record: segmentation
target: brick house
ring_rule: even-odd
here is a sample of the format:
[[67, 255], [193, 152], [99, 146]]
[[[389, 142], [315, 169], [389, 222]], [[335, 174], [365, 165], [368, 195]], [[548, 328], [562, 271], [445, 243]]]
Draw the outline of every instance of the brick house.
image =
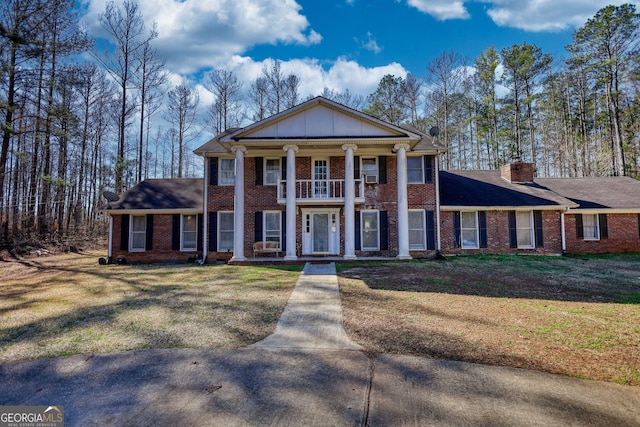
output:
[[[597, 213], [571, 196], [572, 188], [533, 178], [533, 165], [519, 162], [504, 166], [501, 171], [440, 172], [439, 155], [447, 150], [442, 141], [409, 127], [392, 125], [319, 96], [276, 115], [243, 128], [226, 130], [193, 152], [204, 158], [204, 179], [180, 180], [147, 180], [130, 189], [107, 209], [111, 219], [109, 258], [131, 261], [227, 260], [235, 263], [266, 254], [286, 260], [320, 256], [352, 259], [376, 257], [406, 259], [432, 256], [437, 253], [535, 253], [592, 252], [640, 250], [640, 182], [628, 178], [614, 190], [630, 185], [638, 197], [624, 205], [600, 203]], [[599, 245], [575, 241], [577, 227], [591, 237], [595, 215], [609, 217], [609, 223], [598, 223]], [[614, 228], [627, 227], [633, 221], [637, 235], [614, 236]], [[574, 229], [574, 240], [566, 236]]]

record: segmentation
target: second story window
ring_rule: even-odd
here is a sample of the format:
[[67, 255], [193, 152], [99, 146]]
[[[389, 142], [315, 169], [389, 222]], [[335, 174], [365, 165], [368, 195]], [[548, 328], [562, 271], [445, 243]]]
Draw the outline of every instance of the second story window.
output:
[[408, 183], [415, 183], [420, 184], [424, 183], [423, 161], [423, 157], [407, 157], [407, 173]]
[[219, 174], [219, 185], [234, 185], [235, 173], [235, 159], [220, 159], [219, 164], [220, 169]]
[[280, 169], [281, 171], [280, 163], [281, 159], [265, 159], [265, 166], [264, 185], [277, 185], [280, 178]]

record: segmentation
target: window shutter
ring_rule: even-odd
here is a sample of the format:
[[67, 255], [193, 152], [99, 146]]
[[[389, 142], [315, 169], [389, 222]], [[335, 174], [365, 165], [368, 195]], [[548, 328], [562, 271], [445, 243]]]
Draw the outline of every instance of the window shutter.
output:
[[454, 212], [454, 247], [456, 248], [460, 248], [461, 246], [461, 215], [459, 211], [455, 211], [457, 212]]
[[427, 209], [426, 214], [426, 245], [427, 250], [432, 250], [436, 249], [435, 238], [435, 212]]
[[153, 248], [153, 229], [154, 215], [152, 214], [147, 214], [146, 217], [146, 233], [145, 250], [152, 250]]
[[281, 249], [282, 251], [286, 251], [286, 236], [287, 238], [286, 231], [286, 211], [282, 211], [281, 214], [281, 236], [282, 234]]
[[218, 184], [218, 159], [217, 157], [213, 157], [209, 159], [209, 184], [212, 185], [217, 186]]
[[640, 212], [638, 215], [638, 233], [640, 239]]
[[173, 215], [172, 224], [172, 250], [180, 250], [180, 225], [181, 215], [179, 214], [175, 214]]
[[287, 176], [287, 158], [286, 156], [281, 158], [281, 171], [280, 180], [285, 180], [286, 182]]
[[510, 245], [511, 248], [517, 248], [517, 240], [516, 217], [516, 212], [514, 211], [509, 211], [508, 214], [509, 229]]
[[425, 155], [424, 158], [424, 175], [425, 173], [424, 179], [425, 183], [429, 183], [433, 182], [434, 162], [434, 156], [430, 155]]
[[209, 231], [208, 229], [209, 235], [209, 251], [217, 251], [217, 212], [209, 212], [209, 219], [208, 223]]
[[255, 242], [258, 242], [263, 241], [263, 215], [262, 211], [258, 211], [260, 212], [255, 212], [255, 235], [254, 233]]
[[600, 238], [603, 239], [607, 239], [608, 237], [608, 225], [607, 214], [599, 214], [598, 216], [600, 232]]
[[533, 212], [534, 219], [535, 239], [535, 247], [539, 248], [544, 247], [542, 212], [538, 210]]
[[480, 248], [488, 248], [487, 229], [486, 211], [479, 211], [478, 216], [479, 228]]
[[354, 250], [361, 250], [361, 222], [360, 211], [356, 211], [355, 213], [354, 224], [355, 234], [354, 238], [355, 246]]
[[359, 180], [361, 178], [360, 173], [360, 157], [358, 156], [354, 156], [354, 178], [355, 180]]
[[255, 184], [256, 186], [263, 185], [264, 164], [264, 160], [263, 157], [256, 157], [255, 160], [255, 175], [256, 173]]
[[130, 214], [122, 214], [121, 217], [121, 245], [120, 249], [128, 252], [129, 246], [129, 236], [130, 218]]
[[378, 159], [378, 175], [379, 173], [378, 180], [379, 184], [386, 184], [387, 182], [387, 156], [379, 156]]
[[199, 251], [203, 249], [203, 227], [204, 223], [203, 218], [203, 214], [198, 214], [197, 217], [197, 250]]
[[576, 239], [584, 239], [583, 219], [582, 214], [577, 214], [575, 215], [576, 223]]
[[379, 211], [379, 219], [380, 225], [379, 223], [380, 241], [380, 250], [388, 250], [389, 247], [388, 242], [388, 216], [387, 211]]

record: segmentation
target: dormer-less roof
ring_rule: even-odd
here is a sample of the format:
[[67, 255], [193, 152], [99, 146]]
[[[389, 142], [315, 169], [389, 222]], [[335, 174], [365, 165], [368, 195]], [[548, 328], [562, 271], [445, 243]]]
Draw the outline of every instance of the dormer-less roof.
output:
[[180, 179], [146, 179], [121, 195], [118, 201], [111, 202], [106, 211], [116, 213], [179, 213], [203, 212], [203, 178], [182, 178]]
[[619, 176], [617, 177], [592, 177], [570, 178], [539, 178], [534, 181], [547, 189], [572, 200], [578, 206], [572, 210], [586, 212], [590, 211], [605, 212], [640, 212], [640, 181], [629, 177]]

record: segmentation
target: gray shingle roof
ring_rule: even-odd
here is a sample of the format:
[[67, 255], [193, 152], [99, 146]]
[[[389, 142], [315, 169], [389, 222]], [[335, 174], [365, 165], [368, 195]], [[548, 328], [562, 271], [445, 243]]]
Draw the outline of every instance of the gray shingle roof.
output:
[[202, 210], [203, 206], [203, 178], [184, 178], [182, 179], [148, 179], [133, 187], [121, 195], [118, 201], [110, 203], [108, 211], [151, 210]]
[[640, 181], [629, 177], [588, 177], [584, 178], [540, 178], [535, 180], [536, 183], [579, 204], [579, 209], [596, 209], [600, 208], [617, 209], [640, 209]]

